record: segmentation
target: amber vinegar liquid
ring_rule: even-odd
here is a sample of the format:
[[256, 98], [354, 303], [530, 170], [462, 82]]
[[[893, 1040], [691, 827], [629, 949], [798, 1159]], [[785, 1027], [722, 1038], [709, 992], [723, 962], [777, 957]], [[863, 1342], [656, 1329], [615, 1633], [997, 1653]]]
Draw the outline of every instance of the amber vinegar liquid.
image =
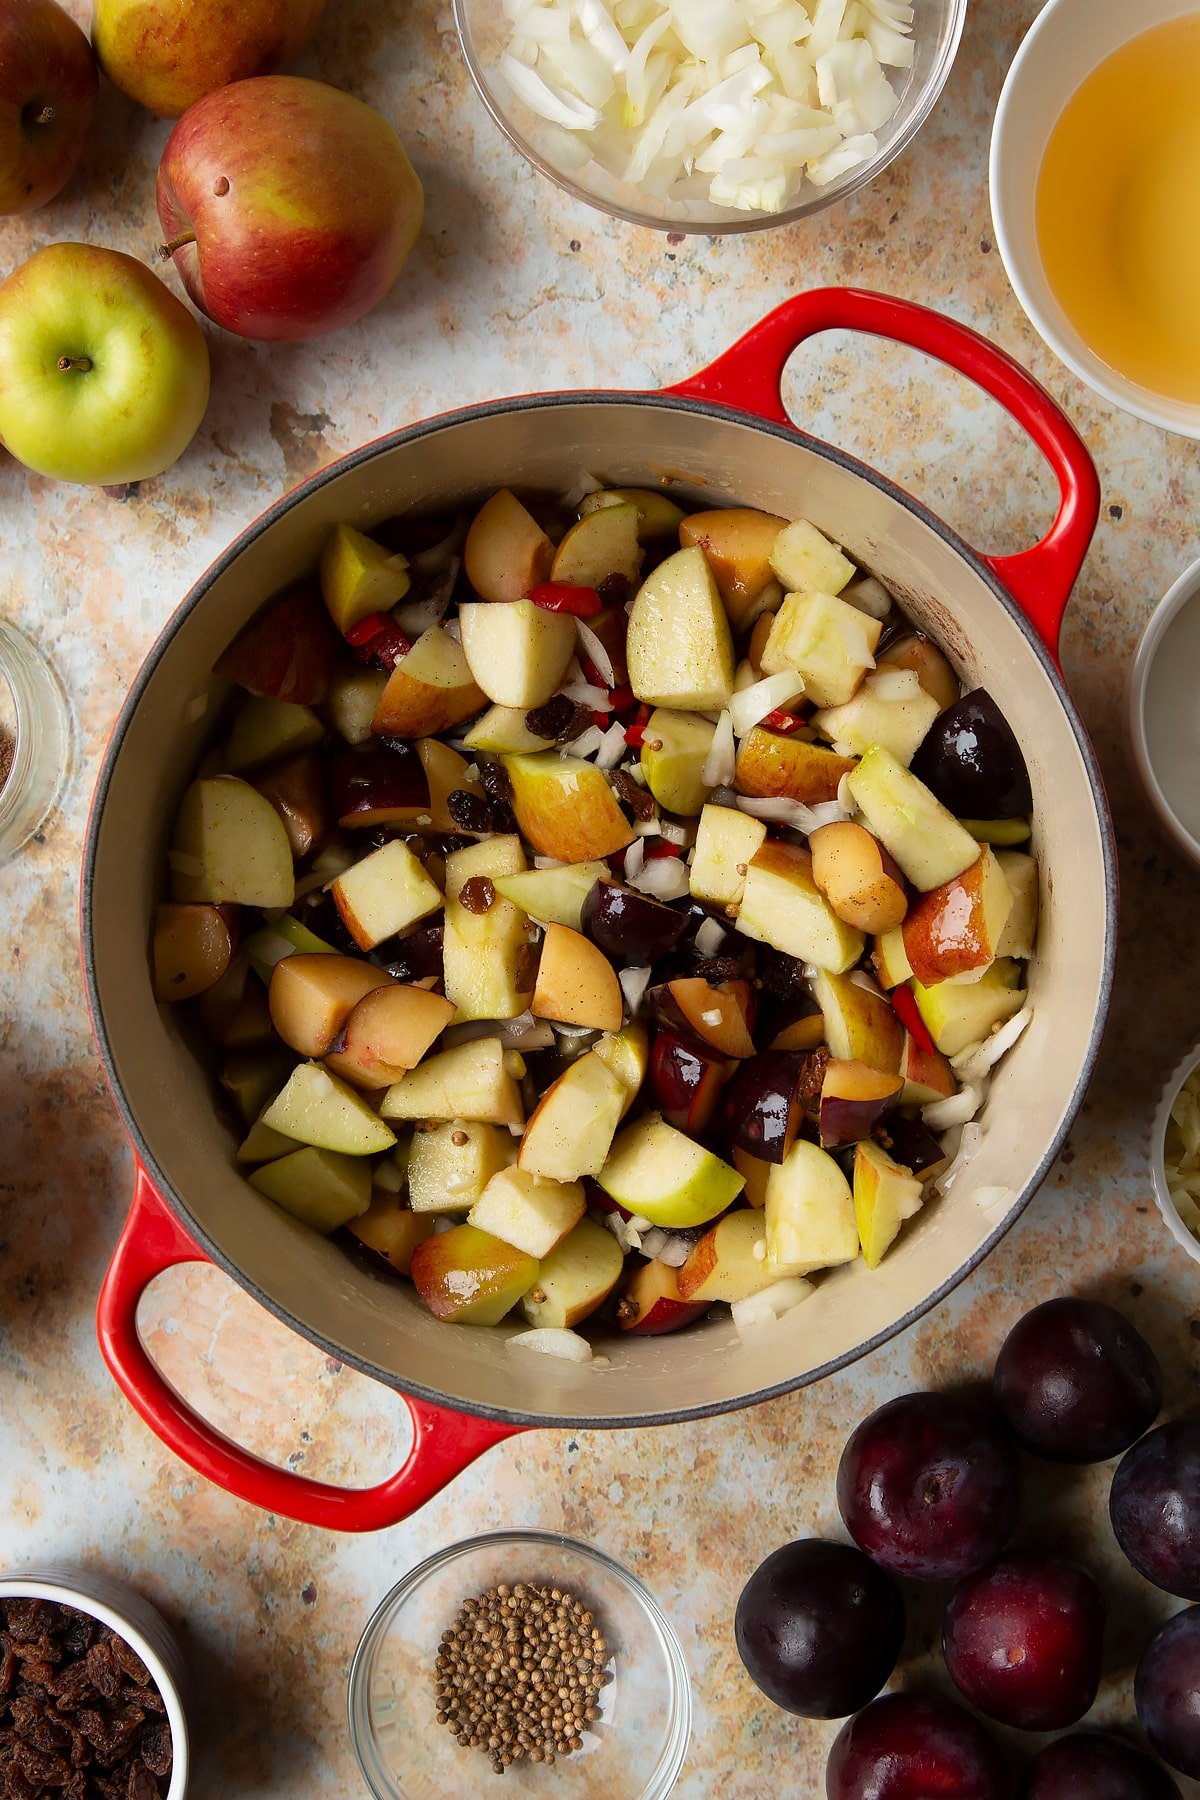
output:
[[1199, 12], [1151, 28], [1112, 54], [1086, 78], [1064, 109], [1051, 134], [1039, 175], [1035, 202], [1038, 245], [1050, 288], [1073, 327], [1091, 350], [1125, 378], [1174, 400], [1200, 404], [1200, 16]]

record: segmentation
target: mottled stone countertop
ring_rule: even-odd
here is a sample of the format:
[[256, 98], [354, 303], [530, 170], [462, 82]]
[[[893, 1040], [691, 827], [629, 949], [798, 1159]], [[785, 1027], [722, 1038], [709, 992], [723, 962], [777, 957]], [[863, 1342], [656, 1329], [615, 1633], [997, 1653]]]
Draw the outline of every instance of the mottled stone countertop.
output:
[[[36, 479], [0, 457], [0, 609], [45, 647], [70, 690], [77, 752], [61, 815], [0, 877], [0, 1081], [6, 1130], [0, 1181], [0, 1567], [69, 1558], [130, 1579], [182, 1626], [204, 1694], [195, 1795], [343, 1800], [362, 1791], [344, 1727], [347, 1664], [367, 1616], [394, 1579], [437, 1546], [495, 1526], [544, 1525], [597, 1542], [645, 1578], [678, 1625], [694, 1681], [697, 1729], [678, 1792], [692, 1800], [816, 1794], [830, 1728], [775, 1711], [740, 1671], [730, 1628], [737, 1592], [760, 1557], [791, 1536], [836, 1527], [831, 1480], [841, 1442], [865, 1409], [893, 1393], [979, 1374], [1022, 1309], [1067, 1288], [1121, 1304], [1162, 1356], [1173, 1410], [1194, 1401], [1200, 1362], [1198, 1271], [1171, 1242], [1153, 1210], [1145, 1159], [1146, 1123], [1165, 1070], [1200, 1031], [1195, 937], [1200, 882], [1156, 832], [1131, 781], [1122, 740], [1123, 683], [1137, 637], [1156, 599], [1200, 549], [1200, 456], [1195, 445], [1114, 413], [1054, 362], [1021, 315], [992, 242], [985, 173], [990, 124], [1005, 69], [1037, 7], [1033, 0], [973, 0], [959, 61], [935, 115], [897, 166], [848, 203], [781, 232], [674, 243], [584, 210], [530, 171], [501, 140], [468, 85], [445, 0], [333, 0], [309, 68], [383, 108], [401, 128], [428, 192], [427, 228], [393, 296], [366, 322], [325, 343], [265, 348], [210, 329], [214, 401], [200, 436], [178, 466], [124, 503]], [[77, 866], [89, 794], [106, 733], [143, 654], [181, 596], [231, 538], [283, 489], [378, 433], [456, 405], [542, 387], [662, 385], [698, 368], [789, 292], [824, 282], [860, 283], [935, 303], [994, 337], [1041, 378], [1080, 425], [1103, 476], [1103, 512], [1065, 630], [1065, 669], [1097, 745], [1117, 817], [1124, 902], [1117, 996], [1101, 1064], [1068, 1150], [1016, 1227], [974, 1277], [908, 1333], [841, 1376], [747, 1413], [643, 1432], [530, 1434], [501, 1445], [405, 1526], [348, 1541], [255, 1512], [193, 1477], [144, 1427], [107, 1378], [93, 1334], [94, 1299], [129, 1198], [132, 1161], [102, 1083], [83, 1005], [77, 943]], [[794, 416], [910, 485], [982, 549], [1015, 549], [1041, 534], [1054, 502], [1043, 464], [990, 402], [919, 358], [860, 339], [825, 338], [795, 362], [789, 378]], [[150, 1300], [152, 1338], [166, 1366], [214, 1418], [272, 1457], [339, 1480], [375, 1478], [395, 1464], [406, 1427], [396, 1397], [326, 1361], [210, 1270], [163, 1281]], [[83, 170], [60, 205], [0, 229], [3, 269], [47, 241], [76, 237], [146, 255], [154, 237], [153, 172], [166, 131], [107, 90]], [[1107, 1468], [1078, 1477], [1047, 1470], [1036, 1478], [1030, 1537], [1069, 1537], [1112, 1574], [1113, 1618], [1099, 1719], [1128, 1719], [1136, 1648], [1172, 1604], [1117, 1568], [1103, 1508]], [[922, 1679], [937, 1630], [933, 1607], [915, 1617], [901, 1679]]]

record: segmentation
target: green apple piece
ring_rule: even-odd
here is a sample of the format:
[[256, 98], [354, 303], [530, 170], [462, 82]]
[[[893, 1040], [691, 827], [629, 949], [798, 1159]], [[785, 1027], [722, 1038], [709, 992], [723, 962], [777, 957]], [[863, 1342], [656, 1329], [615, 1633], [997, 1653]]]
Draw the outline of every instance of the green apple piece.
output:
[[527, 1123], [518, 1154], [518, 1167], [530, 1174], [565, 1183], [575, 1182], [585, 1175], [597, 1175], [604, 1165], [626, 1105], [626, 1087], [610, 1067], [591, 1051], [571, 1063], [546, 1092]]
[[632, 487], [600, 490], [586, 496], [579, 507], [581, 517], [602, 508], [612, 508], [626, 504], [632, 504], [638, 512], [640, 542], [647, 543], [659, 539], [674, 537], [685, 516], [684, 510], [661, 491]]
[[846, 704], [817, 711], [810, 720], [815, 729], [830, 740], [841, 755], [862, 755], [874, 745], [881, 745], [907, 768], [940, 711], [937, 700], [923, 689], [915, 672], [890, 669], [876, 671], [866, 677], [855, 695]]
[[358, 1092], [327, 1071], [321, 1064], [312, 1062], [297, 1066], [281, 1092], [263, 1114], [261, 1123], [301, 1142], [348, 1156], [367, 1156], [393, 1147], [396, 1135]]
[[870, 829], [914, 886], [924, 893], [939, 887], [972, 866], [981, 853], [976, 841], [918, 778], [881, 745], [872, 746], [845, 780], [847, 788]]
[[1008, 847], [1027, 842], [1032, 834], [1031, 822], [1024, 817], [1005, 820], [986, 821], [963, 819], [958, 822], [979, 842], [991, 844], [995, 847]]
[[335, 1153], [328, 1148], [305, 1147], [264, 1165], [248, 1177], [250, 1184], [302, 1222], [325, 1234], [331, 1233], [368, 1210], [371, 1198], [371, 1166], [359, 1157]]
[[875, 936], [872, 958], [876, 974], [881, 986], [890, 990], [912, 979], [913, 973], [904, 944], [902, 926]]
[[804, 680], [806, 698], [821, 707], [836, 707], [850, 700], [872, 664], [882, 625], [835, 596], [819, 592], [789, 594], [776, 614], [760, 658], [764, 675], [790, 670], [798, 672]]
[[1028, 996], [1020, 986], [1021, 968], [1013, 959], [1001, 958], [992, 963], [980, 979], [966, 983], [951, 980], [924, 987], [914, 978], [911, 985], [922, 1019], [938, 1050], [952, 1058], [969, 1045], [986, 1038], [992, 1030], [1019, 1011]]
[[887, 1074], [899, 1072], [905, 1037], [904, 1028], [887, 999], [860, 984], [849, 976], [818, 969], [811, 981], [813, 996], [821, 1010], [826, 1040], [832, 1057], [838, 1060], [859, 1062]]
[[625, 1268], [625, 1256], [613, 1233], [585, 1216], [552, 1252], [541, 1261], [537, 1283], [520, 1300], [521, 1311], [532, 1326], [570, 1329], [595, 1312], [614, 1289]]
[[708, 803], [701, 810], [693, 859], [689, 871], [690, 890], [694, 899], [720, 906], [737, 906], [742, 900], [749, 865], [766, 842], [767, 828], [764, 822], [741, 810]]
[[174, 844], [168, 856], [172, 873], [172, 898], [183, 902], [202, 901], [243, 904], [269, 910], [291, 907], [295, 891], [292, 855], [284, 824], [273, 805], [247, 783], [234, 777], [222, 776], [194, 781], [185, 794], [175, 823]]
[[653, 711], [645, 728], [641, 753], [641, 764], [649, 791], [665, 810], [687, 818], [700, 814], [712, 788], [701, 780], [701, 772], [711, 746], [716, 726], [697, 714], [659, 708]]
[[531, 753], [551, 748], [552, 740], [540, 737], [528, 730], [525, 710], [518, 707], [492, 705], [467, 731], [463, 740], [465, 748], [472, 751], [500, 755]]
[[765, 1214], [751, 1207], [728, 1212], [699, 1239], [678, 1273], [679, 1294], [685, 1301], [736, 1303], [802, 1271], [789, 1265], [777, 1265], [767, 1253]]
[[863, 934], [837, 917], [812, 878], [812, 855], [801, 847], [772, 840], [764, 844], [749, 864], [735, 928], [743, 934], [835, 974], [851, 968], [861, 957], [865, 942]]
[[285, 1082], [295, 1065], [295, 1060], [277, 1041], [233, 1050], [222, 1062], [218, 1076], [219, 1084], [231, 1100], [244, 1124], [249, 1127], [258, 1119], [264, 1108]]
[[606, 775], [591, 763], [551, 751], [503, 758], [512, 786], [511, 802], [520, 830], [536, 852], [565, 864], [609, 857], [627, 846], [637, 834], [621, 810]]
[[628, 679], [638, 700], [651, 705], [705, 711], [727, 708], [733, 691], [735, 661], [729, 622], [712, 572], [703, 550], [695, 546], [678, 551], [660, 564], [642, 584], [629, 616], [627, 646]]
[[435, 1125], [428, 1125], [414, 1132], [407, 1165], [410, 1206], [415, 1213], [434, 1215], [467, 1213], [475, 1205], [494, 1176], [512, 1163], [516, 1153], [516, 1142], [506, 1127], [472, 1120], [456, 1119]]
[[266, 1125], [259, 1118], [253, 1125], [237, 1151], [238, 1163], [255, 1164], [268, 1162], [292, 1153], [295, 1149], [295, 1140]]
[[326, 701], [332, 725], [347, 743], [355, 745], [368, 741], [372, 735], [372, 722], [389, 680], [387, 672], [356, 664], [335, 670]]
[[1001, 849], [996, 851], [996, 859], [1009, 885], [1013, 898], [1012, 908], [1001, 932], [996, 948], [996, 956], [1029, 959], [1034, 952], [1039, 912], [1039, 879], [1037, 858], [1015, 850]]
[[788, 593], [817, 592], [837, 596], [856, 573], [855, 565], [844, 555], [840, 548], [808, 521], [801, 519], [788, 524], [776, 537], [770, 558], [771, 568]]
[[851, 1189], [835, 1159], [807, 1139], [796, 1139], [781, 1164], [773, 1165], [767, 1180], [765, 1208], [767, 1254], [774, 1263], [805, 1272], [852, 1262], [859, 1253], [859, 1239]]
[[246, 940], [244, 946], [252, 967], [262, 980], [269, 984], [272, 971], [278, 962], [293, 954], [338, 954], [335, 948], [310, 930], [290, 913], [286, 913], [272, 922], [264, 925]]
[[412, 930], [418, 923], [443, 907], [443, 895], [407, 843], [396, 838], [353, 864], [331, 883], [331, 893], [341, 918], [360, 949], [369, 950], [391, 936]]
[[637, 506], [629, 502], [622, 502], [585, 513], [565, 534], [556, 551], [551, 569], [551, 580], [596, 588], [609, 576], [621, 575], [631, 582], [636, 581], [642, 567], [641, 517]]
[[541, 925], [560, 924], [575, 930], [581, 930], [581, 914], [583, 903], [598, 879], [611, 879], [611, 872], [607, 864], [598, 860], [584, 862], [499, 876], [495, 881], [497, 892]]
[[551, 1181], [518, 1168], [506, 1168], [494, 1175], [470, 1213], [468, 1222], [540, 1260], [554, 1250], [583, 1217], [586, 1206], [582, 1184]]
[[684, 1229], [707, 1222], [732, 1204], [744, 1186], [744, 1177], [735, 1169], [656, 1114], [649, 1114], [621, 1132], [597, 1178], [602, 1188], [629, 1211], [667, 1229]]
[[611, 1069], [623, 1085], [626, 1095], [623, 1112], [627, 1112], [640, 1090], [648, 1069], [650, 1041], [648, 1026], [641, 1020], [633, 1020], [619, 1032], [605, 1035], [596, 1042], [591, 1052]]
[[232, 772], [237, 773], [286, 755], [297, 753], [321, 743], [325, 728], [310, 707], [268, 697], [248, 696], [240, 707], [231, 730], [225, 757], [227, 768]]
[[402, 554], [392, 552], [344, 522], [336, 526], [324, 545], [319, 564], [319, 578], [323, 599], [337, 630], [345, 634], [373, 613], [387, 612], [406, 595], [411, 584], [407, 560]]
[[578, 639], [572, 616], [555, 613], [523, 599], [504, 602], [474, 602], [460, 606], [459, 619], [463, 652], [475, 682], [491, 702], [509, 707], [531, 709], [541, 706], [558, 690], [576, 649]]
[[[210, 368], [206, 342], [193, 315], [146, 265], [123, 252], [65, 241], [39, 249], [0, 284], [0, 439], [12, 456], [44, 477], [89, 485], [121, 486], [158, 476], [183, 453], [201, 424], [209, 398]], [[20, 133], [18, 107], [13, 128]]]
[[873, 1142], [861, 1141], [856, 1145], [853, 1172], [853, 1203], [862, 1252], [868, 1268], [875, 1269], [899, 1232], [901, 1225], [921, 1208], [924, 1185], [905, 1168], [898, 1164]]
[[517, 1084], [506, 1068], [504, 1047], [496, 1036], [475, 1039], [428, 1057], [385, 1092], [379, 1111], [384, 1119], [476, 1121], [515, 1126], [524, 1125], [524, 1112]]
[[456, 1006], [458, 1022], [514, 1018], [528, 1009], [533, 983], [519, 985], [530, 934], [525, 912], [498, 892], [486, 912], [471, 911], [459, 898], [466, 883], [476, 878], [499, 879], [518, 875], [525, 867], [525, 856], [518, 836], [512, 835], [490, 838], [452, 853], [446, 860], [446, 900], [443, 941], [443, 976], [446, 998]]
[[439, 1318], [465, 1325], [496, 1325], [538, 1281], [539, 1267], [537, 1260], [472, 1225], [463, 1224], [432, 1236], [413, 1250], [411, 1269], [413, 1282], [427, 1307]]

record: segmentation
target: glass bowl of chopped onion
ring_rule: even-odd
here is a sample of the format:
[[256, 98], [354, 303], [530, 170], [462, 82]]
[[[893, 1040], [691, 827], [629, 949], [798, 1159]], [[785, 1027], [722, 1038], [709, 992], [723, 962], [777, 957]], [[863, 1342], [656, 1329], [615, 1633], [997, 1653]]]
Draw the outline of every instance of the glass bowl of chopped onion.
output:
[[1169, 1230], [1183, 1249], [1200, 1264], [1200, 1046], [1195, 1046], [1177, 1066], [1166, 1084], [1151, 1132], [1151, 1172], [1157, 1203]]
[[[500, 1531], [454, 1544], [413, 1569], [382, 1601], [362, 1635], [349, 1678], [349, 1731], [362, 1773], [374, 1800], [449, 1800], [512, 1791], [549, 1800], [664, 1800], [678, 1781], [692, 1731], [689, 1674], [677, 1636], [655, 1599], [638, 1579], [598, 1549], [550, 1531]], [[551, 1695], [581, 1664], [565, 1665], [551, 1632], [564, 1611], [585, 1639], [596, 1633], [586, 1710], [592, 1718], [574, 1733], [575, 1748], [519, 1753], [500, 1774], [495, 1768], [502, 1745], [515, 1737], [515, 1727], [502, 1725], [503, 1707], [516, 1708], [515, 1676], [477, 1645], [475, 1619], [481, 1636], [496, 1623], [516, 1636], [509, 1641], [538, 1647], [527, 1667], [552, 1670]], [[453, 1719], [478, 1705], [491, 1721], [474, 1729], [481, 1742], [464, 1744]], [[541, 1715], [520, 1702], [521, 1721]], [[504, 1688], [501, 1705], [489, 1699]]]
[[633, 223], [671, 232], [717, 235], [795, 221], [861, 188], [901, 153], [930, 114], [949, 76], [965, 22], [966, 0], [453, 0], [455, 19], [469, 70], [493, 119], [531, 163], [577, 198]]

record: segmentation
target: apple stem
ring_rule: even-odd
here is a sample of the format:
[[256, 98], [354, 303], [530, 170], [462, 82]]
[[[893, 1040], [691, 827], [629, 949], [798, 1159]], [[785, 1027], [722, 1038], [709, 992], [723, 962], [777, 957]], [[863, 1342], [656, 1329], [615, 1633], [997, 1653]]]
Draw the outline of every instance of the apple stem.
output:
[[54, 122], [56, 115], [54, 107], [47, 103], [42, 106], [32, 122], [36, 126], [45, 126]]
[[58, 359], [58, 368], [62, 372], [76, 371], [82, 373], [90, 372], [93, 367], [92, 361], [86, 357], [72, 357], [64, 355]]
[[158, 254], [161, 260], [165, 261], [169, 260], [177, 250], [195, 242], [196, 238], [193, 230], [179, 235], [166, 243], [158, 245]]

